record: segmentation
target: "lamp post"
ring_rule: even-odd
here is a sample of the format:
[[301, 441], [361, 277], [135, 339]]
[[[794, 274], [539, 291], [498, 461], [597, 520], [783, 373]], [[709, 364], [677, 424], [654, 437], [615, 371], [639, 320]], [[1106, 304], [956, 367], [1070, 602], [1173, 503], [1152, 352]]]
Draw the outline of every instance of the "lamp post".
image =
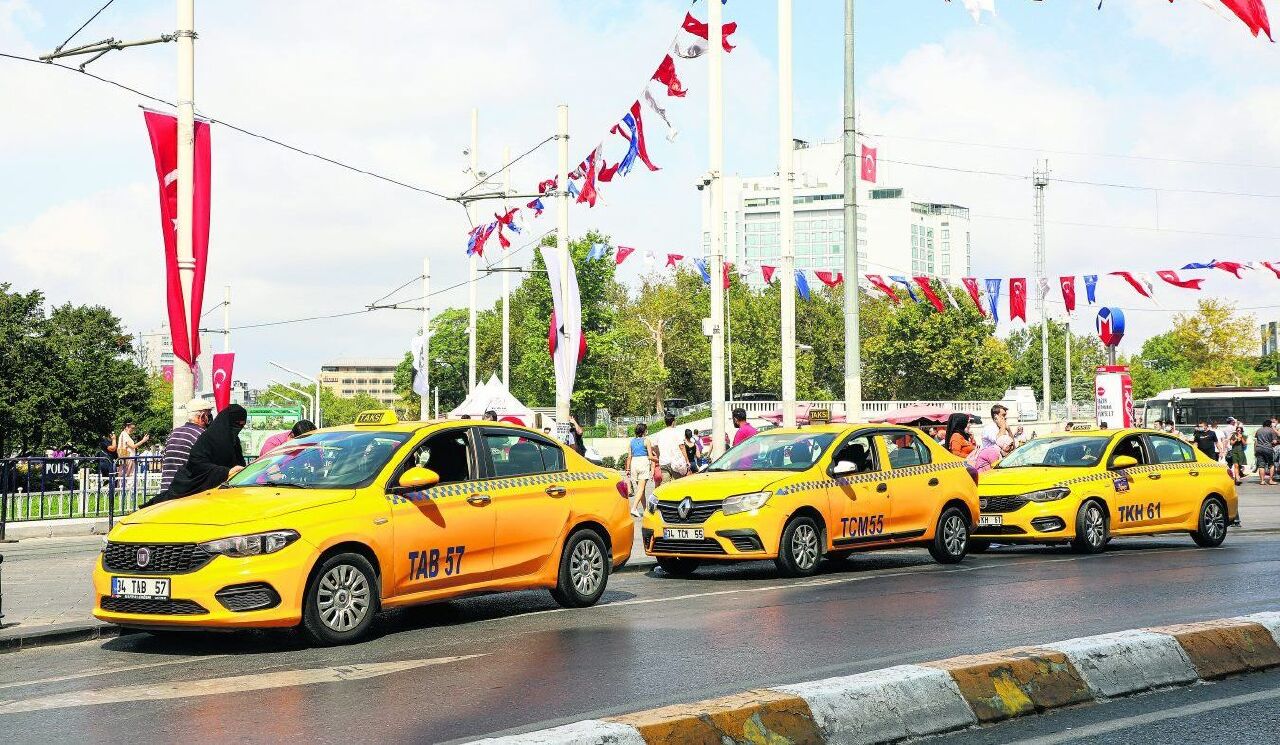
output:
[[315, 411], [318, 406], [318, 401], [315, 400], [312, 394], [291, 384], [281, 382], [273, 378], [269, 378], [268, 382], [272, 384], [281, 386], [303, 396], [308, 405], [311, 409], [313, 417]]
[[315, 392], [314, 397], [313, 414], [312, 421], [318, 428], [322, 426], [322, 415], [320, 403], [321, 398], [321, 388], [320, 383], [317, 379], [299, 372], [273, 361], [269, 361], [269, 364], [279, 369], [289, 373], [301, 379], [313, 383]]

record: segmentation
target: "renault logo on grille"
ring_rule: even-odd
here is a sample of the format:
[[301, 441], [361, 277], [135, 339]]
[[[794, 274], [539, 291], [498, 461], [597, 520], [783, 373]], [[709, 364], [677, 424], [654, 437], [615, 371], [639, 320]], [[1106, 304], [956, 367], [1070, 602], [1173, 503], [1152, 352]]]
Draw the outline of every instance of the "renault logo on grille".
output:
[[142, 547], [137, 550], [136, 557], [136, 564], [138, 568], [143, 568], [149, 565], [152, 557], [151, 549], [147, 547]]
[[687, 519], [693, 508], [693, 503], [691, 497], [685, 497], [679, 504], [677, 508], [677, 514], [682, 519]]

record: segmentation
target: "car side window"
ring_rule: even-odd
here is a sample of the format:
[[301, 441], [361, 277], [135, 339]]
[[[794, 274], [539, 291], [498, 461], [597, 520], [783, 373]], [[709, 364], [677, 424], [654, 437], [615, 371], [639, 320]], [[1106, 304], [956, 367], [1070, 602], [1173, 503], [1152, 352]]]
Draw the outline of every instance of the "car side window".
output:
[[868, 434], [860, 434], [851, 437], [844, 441], [833, 456], [832, 461], [833, 466], [838, 465], [842, 462], [852, 463], [854, 467], [853, 473], [866, 473], [880, 470], [877, 465], [876, 451], [872, 437]]
[[1172, 438], [1161, 436], [1151, 436], [1149, 439], [1156, 462], [1163, 464], [1188, 462], [1192, 460], [1190, 447], [1186, 444]]
[[473, 480], [471, 450], [466, 431], [461, 429], [455, 429], [431, 435], [415, 446], [405, 461], [397, 470], [395, 477], [397, 480], [404, 471], [416, 466], [429, 469], [437, 473], [440, 478], [439, 485]]
[[890, 467], [894, 469], [923, 465], [931, 463], [931, 451], [912, 433], [896, 431], [881, 434], [885, 447], [889, 454]]
[[487, 432], [484, 436], [494, 468], [494, 476], [500, 478], [535, 474], [558, 470], [563, 470], [563, 453], [553, 452], [551, 447], [521, 435]]
[[558, 446], [549, 443], [538, 441], [533, 442], [539, 449], [541, 454], [544, 470], [548, 472], [561, 471], [566, 470], [564, 455], [563, 450]]
[[1142, 437], [1138, 435], [1131, 435], [1120, 441], [1112, 452], [1109, 464], [1114, 465], [1116, 458], [1123, 456], [1129, 456], [1135, 458], [1140, 466], [1150, 464], [1151, 461], [1147, 454], [1147, 450], [1142, 441]]

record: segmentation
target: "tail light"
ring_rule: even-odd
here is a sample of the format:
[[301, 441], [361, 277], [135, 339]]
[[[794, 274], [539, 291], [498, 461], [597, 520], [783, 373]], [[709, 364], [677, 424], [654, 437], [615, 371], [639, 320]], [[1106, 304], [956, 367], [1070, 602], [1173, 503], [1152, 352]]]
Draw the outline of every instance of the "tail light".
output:
[[629, 488], [628, 483], [624, 480], [620, 480], [616, 483], [616, 487], [621, 497], [625, 500], [629, 499]]

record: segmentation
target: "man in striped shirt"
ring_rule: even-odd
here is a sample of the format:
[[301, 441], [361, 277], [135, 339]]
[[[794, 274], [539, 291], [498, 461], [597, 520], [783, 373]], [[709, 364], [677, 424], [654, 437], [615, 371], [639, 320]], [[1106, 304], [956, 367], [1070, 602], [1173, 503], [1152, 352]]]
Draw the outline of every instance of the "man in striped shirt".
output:
[[167, 491], [176, 473], [188, 460], [192, 446], [211, 421], [213, 405], [208, 401], [198, 398], [194, 398], [188, 403], [186, 408], [189, 415], [188, 422], [174, 429], [165, 441], [162, 468], [161, 492]]

